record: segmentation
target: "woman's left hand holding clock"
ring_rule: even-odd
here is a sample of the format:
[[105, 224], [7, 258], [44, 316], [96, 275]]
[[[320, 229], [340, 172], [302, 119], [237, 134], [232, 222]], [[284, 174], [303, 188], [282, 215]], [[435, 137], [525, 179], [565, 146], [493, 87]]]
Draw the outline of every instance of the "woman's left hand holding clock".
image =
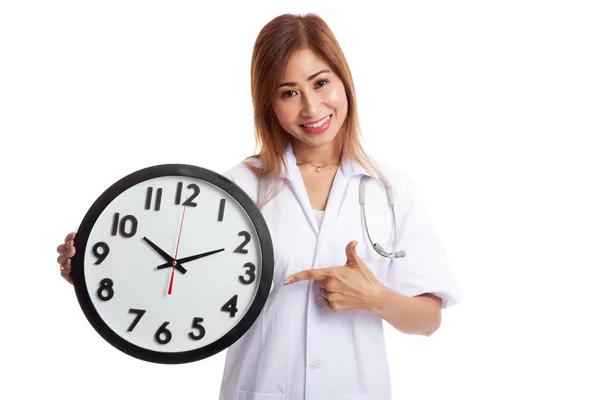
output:
[[76, 251], [74, 245], [74, 241], [76, 234], [75, 232], [70, 232], [65, 238], [64, 243], [59, 245], [57, 249], [58, 254], [57, 261], [60, 267], [60, 274], [68, 283], [73, 284], [71, 276], [71, 258], [75, 255]]

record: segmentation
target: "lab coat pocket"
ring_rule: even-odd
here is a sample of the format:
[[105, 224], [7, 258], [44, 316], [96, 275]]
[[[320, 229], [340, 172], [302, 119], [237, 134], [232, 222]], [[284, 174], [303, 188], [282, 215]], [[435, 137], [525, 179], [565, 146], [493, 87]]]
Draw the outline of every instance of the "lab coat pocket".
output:
[[288, 400], [288, 395], [279, 393], [261, 393], [239, 390], [232, 390], [232, 396], [227, 400]]
[[372, 270], [374, 274], [380, 281], [384, 281], [387, 275], [388, 267], [391, 263], [391, 259], [383, 256], [379, 254], [369, 245], [362, 242], [358, 242], [356, 249], [356, 253], [368, 267]]
[[366, 266], [369, 267], [377, 279], [382, 282], [385, 280], [390, 263], [390, 259], [382, 257], [380, 258], [364, 258], [362, 259]]
[[363, 394], [353, 394], [343, 395], [337, 396], [337, 400], [384, 400], [384, 399], [383, 395], [379, 392], [373, 392], [375, 393]]

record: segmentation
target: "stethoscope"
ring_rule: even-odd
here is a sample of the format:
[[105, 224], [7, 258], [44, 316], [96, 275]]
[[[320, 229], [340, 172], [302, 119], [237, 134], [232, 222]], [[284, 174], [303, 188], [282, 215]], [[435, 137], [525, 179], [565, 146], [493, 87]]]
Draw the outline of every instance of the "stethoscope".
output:
[[396, 251], [396, 247], [397, 229], [393, 194], [391, 189], [387, 184], [383, 183], [386, 193], [387, 201], [391, 211], [394, 231], [393, 244], [393, 248], [392, 252], [386, 252], [380, 244], [373, 242], [367, 225], [367, 221], [365, 213], [365, 186], [366, 182], [365, 178], [371, 178], [367, 175], [365, 175], [360, 179], [359, 194], [359, 202], [361, 209], [362, 218], [364, 223], [366, 232], [370, 243], [374, 250], [383, 257], [390, 258], [404, 258], [406, 254], [405, 250]]
[[[368, 227], [364, 208], [365, 202], [365, 185], [366, 183], [365, 178], [371, 178], [367, 175], [364, 175], [361, 179], [359, 189], [359, 202], [361, 209], [362, 218], [364, 223], [366, 232], [370, 243], [374, 250], [383, 257], [390, 258], [402, 258], [406, 257], [406, 253], [404, 250], [396, 251], [396, 244], [397, 232], [396, 219], [394, 205], [394, 199], [392, 191], [385, 183], [383, 183], [385, 188], [388, 205], [391, 209], [394, 232], [394, 247], [392, 252], [386, 252], [381, 245], [377, 243], [373, 243]], [[264, 179], [259, 179], [257, 204], [261, 204], [264, 198], [264, 191], [266, 183]]]

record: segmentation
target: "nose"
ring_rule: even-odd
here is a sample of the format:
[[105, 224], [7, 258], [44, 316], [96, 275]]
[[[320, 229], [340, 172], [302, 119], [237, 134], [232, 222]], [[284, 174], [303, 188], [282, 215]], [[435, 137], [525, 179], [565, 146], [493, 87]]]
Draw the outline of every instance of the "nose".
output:
[[303, 113], [308, 117], [319, 116], [321, 103], [321, 100], [318, 94], [311, 91], [305, 93], [302, 100]]

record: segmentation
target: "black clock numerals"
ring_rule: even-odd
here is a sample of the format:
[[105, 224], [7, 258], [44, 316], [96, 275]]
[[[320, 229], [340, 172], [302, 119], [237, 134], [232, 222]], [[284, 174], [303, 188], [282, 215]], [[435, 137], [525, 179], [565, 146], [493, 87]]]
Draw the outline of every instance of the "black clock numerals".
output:
[[96, 292], [99, 299], [103, 301], [107, 301], [111, 299], [114, 295], [113, 282], [111, 279], [107, 278], [100, 280], [98, 291]]
[[[182, 204], [190, 207], [195, 207], [198, 205], [193, 200], [199, 195], [200, 189], [198, 185], [193, 183], [187, 185], [187, 188], [192, 190], [194, 192], [189, 196], [187, 196], [187, 200]], [[176, 193], [175, 204], [177, 205], [181, 204], [182, 198], [183, 186], [183, 182], [178, 182], [177, 187]]]
[[194, 317], [192, 324], [192, 328], [198, 330], [198, 333], [193, 332], [189, 332], [188, 335], [192, 340], [198, 340], [202, 339], [205, 335], [206, 332], [204, 327], [200, 324], [203, 322], [203, 318], [196, 317], [195, 319]]
[[[155, 333], [154, 338], [156, 342], [162, 345], [168, 344], [171, 340], [173, 336], [171, 332], [167, 327], [170, 322], [166, 321], [159, 327]], [[188, 333], [188, 337], [193, 340], [200, 340], [205, 336], [206, 332], [205, 328], [202, 326], [203, 318], [195, 317], [192, 322], [191, 328], [198, 331], [191, 331]], [[130, 309], [130, 312], [134, 312], [138, 314], [135, 320], [127, 331], [131, 331], [145, 312], [145, 310], [140, 310]]]
[[118, 232], [122, 236], [126, 238], [130, 238], [134, 236], [137, 232], [138, 222], [136, 218], [132, 215], [127, 215], [120, 219], [120, 213], [115, 213], [113, 217], [113, 221], [111, 235], [116, 236]]
[[[145, 210], [149, 210], [151, 209], [153, 194], [153, 187], [151, 186], [147, 188], [145, 203]], [[160, 210], [162, 194], [163, 189], [162, 188], [158, 188], [156, 192], [156, 196], [154, 204], [154, 208], [155, 212]]]
[[225, 312], [229, 312], [231, 318], [235, 317], [236, 314], [238, 310], [237, 305], [237, 303], [238, 295], [235, 295], [222, 306], [221, 311]]
[[249, 243], [251, 239], [251, 235], [247, 232], [246, 231], [242, 231], [238, 233], [238, 236], [242, 236], [244, 237], [244, 241], [233, 251], [234, 253], [247, 254], [248, 252], [249, 251], [243, 248]]
[[145, 314], [146, 310], [136, 309], [131, 308], [130, 310], [129, 308], [129, 313], [136, 314], [136, 316], [134, 320], [127, 330], [129, 332], [133, 331], [133, 330], [138, 323], [141, 319], [144, 314]]
[[[256, 268], [254, 264], [250, 262], [248, 262], [242, 267], [247, 268], [247, 270], [244, 275], [240, 275], [238, 278], [241, 283], [246, 285], [250, 284], [254, 282], [256, 278], [255, 272]], [[246, 280], [246, 275], [250, 277]]]
[[219, 222], [223, 221], [224, 214], [226, 202], [226, 198], [225, 200], [224, 198], [220, 200], [220, 205], [219, 209], [218, 220]]
[[164, 322], [158, 329], [155, 334], [154, 337], [155, 339], [158, 343], [163, 345], [169, 343], [172, 338], [172, 334], [166, 327], [168, 326], [169, 322]]
[[[108, 255], [110, 251], [109, 246], [104, 242], [98, 242], [92, 247], [92, 251], [93, 255], [97, 258], [97, 260], [94, 264], [94, 265], [98, 265], [102, 263]], [[99, 252], [100, 248], [103, 251]]]
[[[250, 284], [254, 282], [256, 278], [255, 271], [256, 267], [252, 262], [248, 262], [242, 267], [247, 268], [245, 275], [241, 275], [238, 277], [240, 282], [243, 284]], [[244, 247], [251, 241], [251, 236], [247, 231], [242, 231], [238, 233], [238, 235], [244, 237], [243, 242], [233, 251], [234, 253], [247, 254], [248, 250]], [[248, 278], [245, 277], [248, 276]]]

